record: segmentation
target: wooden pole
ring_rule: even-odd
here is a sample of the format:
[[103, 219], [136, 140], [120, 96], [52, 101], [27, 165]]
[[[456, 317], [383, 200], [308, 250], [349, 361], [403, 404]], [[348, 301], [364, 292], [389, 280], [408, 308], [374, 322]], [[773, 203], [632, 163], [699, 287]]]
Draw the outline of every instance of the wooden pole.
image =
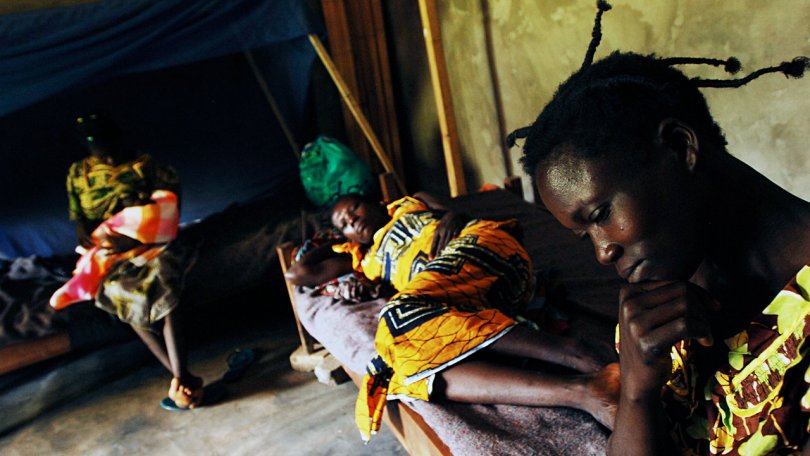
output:
[[445, 58], [441, 41], [441, 34], [437, 8], [435, 0], [419, 0], [420, 13], [425, 40], [432, 83], [439, 120], [446, 167], [451, 198], [466, 193], [466, 186], [463, 173], [463, 166], [461, 161], [460, 146], [454, 113], [447, 71]]
[[514, 174], [509, 149], [507, 148], [505, 139], [507, 135], [505, 123], [505, 112], [502, 99], [498, 72], [495, 60], [495, 53], [492, 32], [492, 23], [489, 5], [489, 0], [480, 0], [480, 4], [483, 18], [483, 23], [487, 60], [492, 83], [493, 94], [498, 128], [499, 142], [507, 179]]
[[404, 183], [394, 169], [393, 165], [381, 145], [378, 139], [365, 116], [354, 98], [351, 94], [345, 82], [332, 61], [321, 41], [315, 34], [308, 34], [309, 38], [318, 55], [337, 87], [343, 100], [358, 123], [365, 136], [387, 173], [392, 173], [400, 190], [404, 193], [405, 189]]
[[256, 63], [250, 50], [245, 49], [243, 53], [266, 99], [278, 121], [289, 144], [298, 160], [300, 161], [300, 149], [279, 108], [272, 94], [266, 81]]

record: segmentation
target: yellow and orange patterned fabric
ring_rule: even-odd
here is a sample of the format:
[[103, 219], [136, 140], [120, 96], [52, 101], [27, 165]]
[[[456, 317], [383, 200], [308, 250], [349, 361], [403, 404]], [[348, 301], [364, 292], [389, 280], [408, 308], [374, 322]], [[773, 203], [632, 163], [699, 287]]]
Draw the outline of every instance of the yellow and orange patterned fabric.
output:
[[[379, 427], [386, 399], [429, 399], [432, 381], [436, 373], [460, 361], [497, 340], [517, 323], [512, 317], [530, 300], [533, 290], [533, 272], [528, 254], [508, 230], [516, 227], [516, 221], [499, 222], [476, 220], [469, 222], [456, 238], [434, 259], [428, 258], [438, 218], [422, 201], [406, 197], [387, 206], [392, 220], [375, 234], [373, 246], [363, 255], [360, 266], [366, 277], [392, 283], [398, 292], [381, 311], [375, 342], [378, 355], [369, 364], [356, 406], [356, 420], [362, 436], [366, 441]], [[335, 249], [360, 255], [358, 250], [345, 245]]]
[[[671, 422], [673, 436], [687, 454], [759, 455], [798, 452], [807, 441], [810, 419], [810, 361], [807, 340], [810, 335], [810, 267], [804, 266], [795, 277], [749, 325], [745, 330], [723, 341], [720, 355], [696, 344], [679, 343], [672, 350], [672, 375], [663, 394], [664, 404]], [[722, 367], [709, 375], [702, 374], [699, 366], [710, 357], [723, 356]]]

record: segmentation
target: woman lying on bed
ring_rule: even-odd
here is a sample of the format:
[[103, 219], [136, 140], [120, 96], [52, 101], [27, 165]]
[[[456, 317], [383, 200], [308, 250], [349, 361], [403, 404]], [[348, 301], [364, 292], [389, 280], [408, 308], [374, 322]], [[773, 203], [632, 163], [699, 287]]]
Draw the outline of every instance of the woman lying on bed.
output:
[[[391, 284], [398, 292], [382, 310], [375, 341], [378, 356], [371, 360], [357, 403], [357, 423], [365, 440], [378, 429], [386, 399], [446, 399], [471, 403], [574, 407], [588, 412], [607, 427], [612, 427], [617, 397], [618, 381], [616, 364], [605, 366], [610, 356], [608, 349], [602, 358], [584, 343], [558, 336], [542, 333], [517, 324], [515, 317], [533, 294], [533, 272], [529, 256], [513, 235], [517, 221], [500, 222], [475, 220], [464, 223], [452, 212], [441, 213], [433, 210], [422, 200], [406, 197], [384, 207], [357, 194], [339, 198], [332, 209], [332, 222], [351, 242], [314, 249], [288, 271], [287, 280], [299, 285], [314, 286], [354, 270], [362, 272], [367, 278]], [[570, 368], [581, 373], [577, 375], [553, 375], [508, 365], [472, 355], [480, 351], [490, 354], [541, 360]]]
[[767, 72], [778, 71], [796, 77], [802, 74], [809, 60], [802, 58], [731, 81], [691, 79], [669, 66], [673, 63], [735, 63], [708, 59], [664, 59], [627, 53], [615, 53], [592, 65], [588, 58], [582, 68], [563, 84], [532, 126], [512, 136], [525, 136], [523, 166], [534, 178], [543, 203], [563, 225], [592, 242], [599, 262], [615, 266], [617, 273], [629, 283], [621, 291], [619, 321], [621, 392], [614, 431], [610, 439], [609, 454], [785, 454], [803, 448], [808, 455], [808, 421], [810, 417], [810, 345], [810, 204], [788, 193], [729, 153], [722, 132], [712, 118], [698, 87], [735, 87]]

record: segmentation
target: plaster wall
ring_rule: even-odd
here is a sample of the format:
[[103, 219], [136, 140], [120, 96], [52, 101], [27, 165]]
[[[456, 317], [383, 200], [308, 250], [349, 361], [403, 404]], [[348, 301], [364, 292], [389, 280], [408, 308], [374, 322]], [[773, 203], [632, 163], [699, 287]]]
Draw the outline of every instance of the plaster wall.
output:
[[[523, 175], [526, 190], [530, 190], [530, 179], [523, 174], [517, 161], [521, 153], [519, 146], [505, 152], [500, 142], [504, 134], [533, 122], [558, 85], [581, 65], [591, 34], [595, 9], [594, 0], [443, 0], [439, 2], [442, 34], [469, 188], [474, 189], [483, 182], [498, 182], [509, 173]], [[799, 0], [755, 1], [645, 0], [612, 0], [613, 9], [603, 17], [603, 40], [596, 54], [596, 60], [616, 50], [672, 56], [738, 57], [743, 64], [742, 74], [810, 53], [810, 2]], [[810, 116], [810, 75], [801, 80], [787, 80], [779, 74], [766, 76], [738, 89], [703, 89], [711, 111], [726, 134], [729, 151], [793, 193], [810, 201], [810, 136], [805, 129]], [[692, 67], [681, 67], [687, 75], [722, 78], [729, 77], [721, 69]]]

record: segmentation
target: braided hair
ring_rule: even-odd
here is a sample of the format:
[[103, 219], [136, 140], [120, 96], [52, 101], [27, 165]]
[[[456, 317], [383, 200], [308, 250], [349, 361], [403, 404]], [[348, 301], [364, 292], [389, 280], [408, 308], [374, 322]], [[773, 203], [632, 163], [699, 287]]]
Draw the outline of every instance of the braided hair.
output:
[[739, 87], [765, 74], [779, 72], [788, 77], [801, 77], [810, 64], [808, 57], [799, 57], [776, 66], [761, 69], [741, 78], [725, 80], [690, 78], [671, 65], [698, 64], [721, 66], [729, 73], [736, 73], [742, 68], [739, 60], [733, 57], [724, 60], [720, 59], [689, 57], [660, 58], [654, 55], [644, 55], [628, 52], [616, 52], [593, 64], [593, 57], [601, 39], [601, 17], [611, 6], [604, 0], [599, 0], [592, 36], [582, 67], [559, 86], [553, 97], [532, 125], [514, 131], [507, 138], [507, 143], [511, 148], [517, 139], [526, 138], [521, 163], [526, 173], [534, 177], [539, 165], [556, 157], [561, 151], [560, 145], [573, 146], [574, 152], [586, 157], [600, 157], [609, 154], [631, 152], [643, 161], [650, 153], [658, 135], [658, 127], [664, 119], [675, 118], [689, 124], [703, 140], [724, 151], [727, 143], [721, 130], [710, 114], [704, 97], [698, 89], [702, 87]]

